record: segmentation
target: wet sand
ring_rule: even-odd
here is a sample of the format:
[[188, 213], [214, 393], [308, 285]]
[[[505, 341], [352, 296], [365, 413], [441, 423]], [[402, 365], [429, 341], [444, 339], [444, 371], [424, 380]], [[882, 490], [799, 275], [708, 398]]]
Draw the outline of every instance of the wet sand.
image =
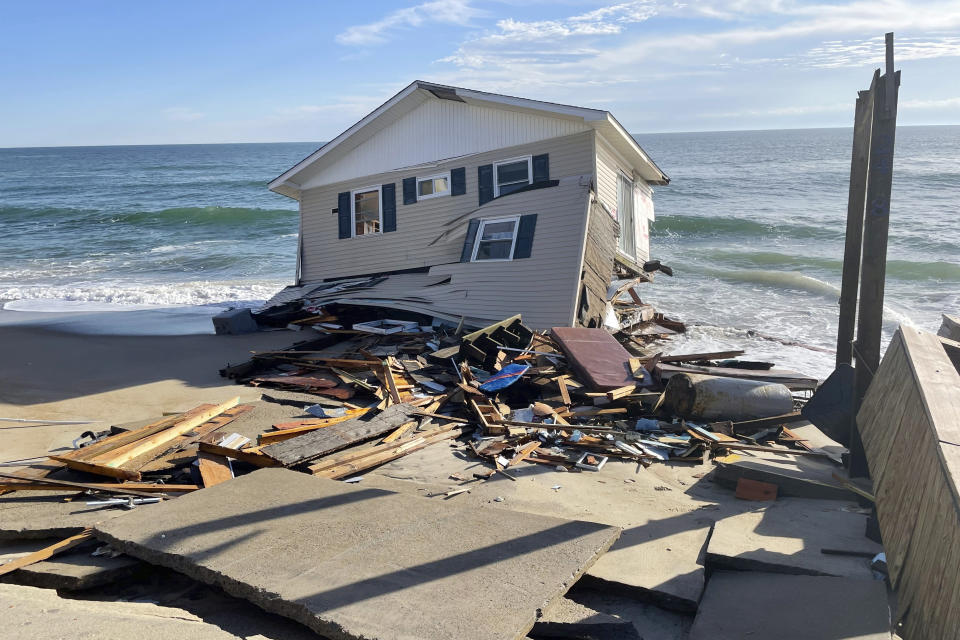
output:
[[237, 385], [219, 375], [219, 369], [228, 363], [237, 363], [248, 359], [250, 351], [283, 348], [303, 338], [294, 332], [283, 331], [234, 336], [198, 335], [155, 336], [87, 335], [67, 332], [42, 326], [2, 325], [0, 329], [0, 418], [25, 418], [43, 420], [92, 420], [90, 425], [54, 425], [0, 421], [0, 462], [44, 455], [47, 451], [65, 446], [86, 429], [102, 429], [112, 424], [152, 418], [170, 411], [182, 411], [205, 402], [217, 403], [238, 395], [244, 401], [259, 399], [260, 393], [256, 388]]

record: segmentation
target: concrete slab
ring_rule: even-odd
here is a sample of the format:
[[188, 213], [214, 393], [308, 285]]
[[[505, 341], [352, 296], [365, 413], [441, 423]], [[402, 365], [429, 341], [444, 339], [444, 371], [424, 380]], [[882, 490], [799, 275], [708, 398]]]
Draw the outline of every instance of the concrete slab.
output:
[[[714, 520], [755, 508], [756, 504], [735, 500], [727, 490], [706, 488], [710, 481], [701, 478], [711, 467], [661, 464], [638, 470], [636, 464], [610, 460], [601, 473], [563, 473], [543, 464], [522, 464], [510, 469], [517, 483], [498, 475], [485, 482], [461, 482], [450, 477], [472, 479], [472, 473], [486, 468], [470, 455], [457, 449], [438, 445], [410, 454], [365, 475], [362, 485], [429, 496], [438, 501], [488, 503], [499, 497], [496, 506], [530, 513], [597, 522], [623, 528], [620, 540], [591, 567], [579, 584], [618, 593], [682, 612], [695, 610], [704, 584], [703, 554], [707, 536]], [[445, 501], [443, 493], [459, 487], [471, 490]]]
[[210, 624], [184, 610], [145, 603], [119, 602], [94, 602], [62, 598], [53, 590], [18, 585], [0, 584], [0, 600], [3, 604], [3, 636], [13, 638], [30, 638], [34, 640], [61, 640], [65, 638], [108, 640], [168, 640], [172, 638], [189, 638], [193, 640], [230, 640], [240, 637]]
[[855, 499], [855, 495], [835, 481], [832, 476], [833, 473], [843, 473], [842, 467], [832, 463], [827, 459], [818, 459], [813, 456], [807, 456], [751, 451], [739, 451], [735, 454], [718, 460], [714, 478], [718, 484], [734, 489], [739, 478], [743, 477], [778, 485], [778, 496], [848, 501]]
[[802, 576], [749, 572], [717, 572], [711, 576], [688, 640], [742, 640], [746, 638], [775, 638], [779, 640], [889, 640], [891, 624], [884, 582], [832, 577]]
[[673, 610], [695, 612], [705, 584], [705, 572], [701, 557], [710, 533], [710, 521], [691, 522], [679, 530], [673, 520], [648, 521], [643, 525], [626, 529], [608, 553], [601, 557], [588, 572], [584, 579], [597, 588], [616, 589]]
[[97, 523], [124, 515], [128, 511], [117, 509], [99, 509], [87, 506], [85, 500], [65, 501], [65, 499], [77, 495], [77, 491], [18, 491], [0, 496], [0, 540], [34, 538], [64, 538], [78, 533], [84, 529]]
[[330, 638], [471, 639], [522, 638], [533, 625], [539, 612], [564, 593], [618, 536], [618, 529], [591, 523], [536, 516], [466, 503], [460, 505], [349, 485], [282, 469], [263, 469], [228, 482], [97, 525], [95, 534], [130, 556], [173, 569], [248, 600], [266, 610], [294, 619]]
[[865, 537], [866, 515], [857, 512], [854, 504], [844, 505], [838, 502], [793, 498], [780, 500], [759, 509], [724, 518], [716, 523], [707, 549], [706, 564], [719, 568], [800, 574], [838, 576], [871, 579], [870, 558], [823, 554], [820, 549], [828, 549], [875, 553], [882, 551], [882, 547]]
[[538, 622], [534, 626], [527, 637], [533, 640], [544, 640], [556, 638], [571, 638], [579, 640], [642, 640], [641, 636], [631, 622], [595, 610], [564, 597], [558, 599]]

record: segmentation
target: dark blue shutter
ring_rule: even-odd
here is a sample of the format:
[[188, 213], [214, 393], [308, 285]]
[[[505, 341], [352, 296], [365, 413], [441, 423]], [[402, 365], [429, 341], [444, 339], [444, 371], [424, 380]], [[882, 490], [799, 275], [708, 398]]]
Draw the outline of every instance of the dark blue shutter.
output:
[[396, 191], [394, 183], [383, 184], [381, 188], [382, 208], [382, 232], [394, 232], [397, 228]]
[[415, 176], [410, 178], [404, 178], [402, 182], [403, 198], [403, 205], [409, 205], [417, 202], [416, 184], [416, 180]]
[[488, 202], [494, 199], [493, 170], [493, 164], [483, 165], [478, 167], [479, 199], [479, 205], [483, 205]]
[[533, 175], [532, 180], [533, 183], [543, 182], [549, 180], [549, 159], [548, 154], [532, 156]]
[[351, 220], [351, 203], [350, 192], [342, 192], [338, 194], [338, 217], [339, 239], [348, 238], [352, 237]]
[[532, 247], [537, 218], [537, 214], [530, 214], [526, 215], [522, 215], [519, 222], [516, 241], [514, 249], [513, 258], [518, 259], [530, 258], [532, 253]]
[[480, 219], [471, 219], [468, 227], [461, 254], [460, 262], [470, 262], [473, 254], [473, 250], [476, 239], [476, 237], [480, 223]]
[[451, 195], [454, 196], [462, 195], [466, 193], [466, 169], [462, 167], [451, 170]]

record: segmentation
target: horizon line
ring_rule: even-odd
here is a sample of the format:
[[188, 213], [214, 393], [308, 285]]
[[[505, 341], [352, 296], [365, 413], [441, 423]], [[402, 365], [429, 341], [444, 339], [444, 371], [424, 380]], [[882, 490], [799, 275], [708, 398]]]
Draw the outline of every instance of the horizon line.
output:
[[[239, 141], [225, 142], [190, 142], [156, 143], [90, 144], [42, 145], [10, 146], [0, 146], [0, 150], [37, 149], [86, 148], [183, 146], [243, 145], [302, 144], [326, 144], [326, 141], [298, 140], [277, 140], [266, 142]], [[642, 136], [720, 133], [741, 133], [783, 131], [807, 131], [841, 129], [852, 129], [852, 126], [826, 126], [820, 127], [757, 128], [707, 130], [663, 131], [656, 131], [640, 133], [630, 133], [632, 137]], [[942, 127], [958, 127], [960, 123], [954, 124], [921, 124], [899, 125], [900, 128]]]

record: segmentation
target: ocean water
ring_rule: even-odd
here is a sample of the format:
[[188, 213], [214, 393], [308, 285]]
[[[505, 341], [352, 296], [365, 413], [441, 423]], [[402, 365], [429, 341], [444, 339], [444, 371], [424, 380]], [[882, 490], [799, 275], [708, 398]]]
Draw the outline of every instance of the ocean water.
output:
[[[297, 227], [296, 202], [267, 191], [265, 184], [318, 147], [317, 143], [258, 144], [0, 149], [0, 300], [20, 300], [12, 306], [30, 310], [91, 308], [101, 312], [113, 305], [177, 305], [256, 304], [293, 280]], [[769, 359], [823, 377], [832, 369], [852, 135], [848, 129], [801, 130], [640, 135], [637, 139], [673, 180], [655, 191], [656, 218], [651, 236], [652, 254], [673, 267], [675, 275], [642, 287], [642, 295], [670, 315], [687, 321], [692, 328], [671, 350], [703, 350], [743, 345], [751, 357]], [[888, 338], [899, 321], [935, 330], [941, 311], [960, 313], [960, 127], [902, 127], [898, 130], [892, 203], [885, 327]]]

